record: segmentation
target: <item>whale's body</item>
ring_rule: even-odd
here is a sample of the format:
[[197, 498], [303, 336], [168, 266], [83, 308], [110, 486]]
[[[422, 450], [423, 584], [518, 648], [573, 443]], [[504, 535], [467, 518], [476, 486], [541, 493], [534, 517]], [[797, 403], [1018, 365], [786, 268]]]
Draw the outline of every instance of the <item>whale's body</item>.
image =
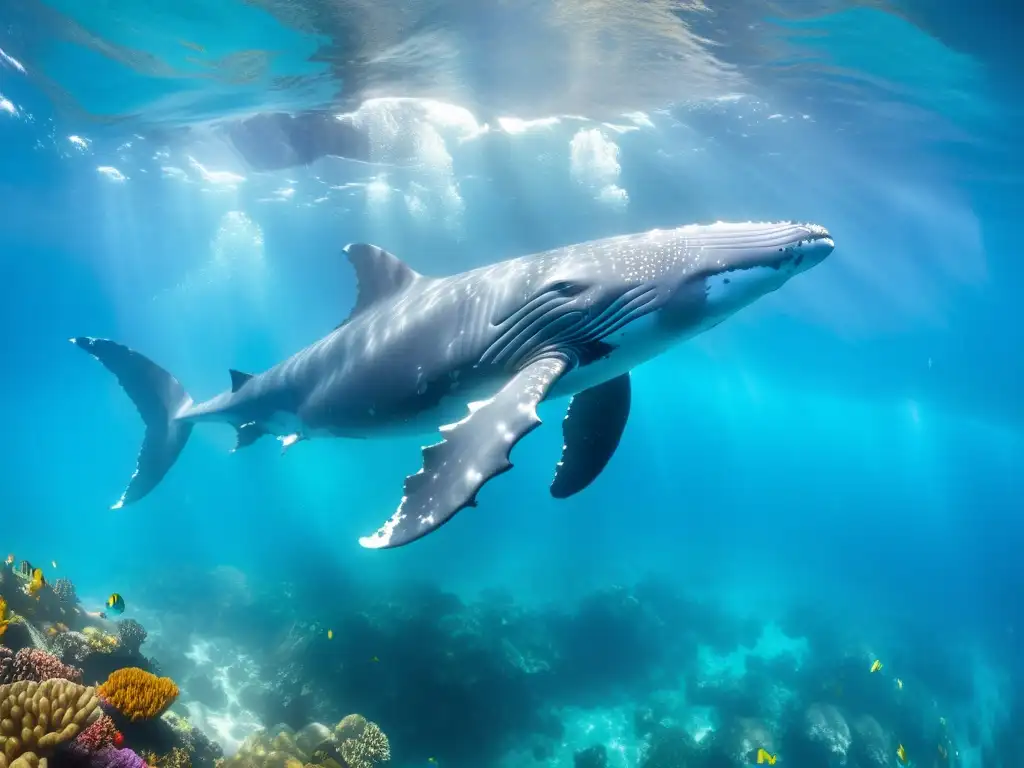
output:
[[344, 248], [359, 278], [358, 299], [350, 317], [327, 336], [256, 376], [231, 370], [231, 388], [205, 402], [194, 403], [176, 378], [138, 353], [109, 340], [82, 337], [71, 340], [109, 367], [135, 402], [148, 427], [136, 471], [116, 507], [136, 501], [150, 492], [174, 463], [196, 422], [217, 421], [236, 427], [239, 449], [270, 433], [287, 447], [300, 440], [324, 437], [372, 438], [442, 429], [444, 440], [424, 449], [424, 469], [406, 479], [403, 502], [381, 529], [360, 541], [365, 547], [401, 546], [430, 532], [470, 505], [486, 480], [512, 467], [507, 458], [514, 444], [539, 424], [535, 409], [540, 400], [573, 396], [563, 428], [566, 443], [551, 491], [562, 498], [587, 487], [608, 463], [625, 427], [631, 398], [629, 370], [678, 343], [705, 330], [824, 259], [835, 247], [827, 231], [815, 224], [718, 224], [652, 231], [568, 246], [440, 278], [425, 277], [376, 245], [354, 244]]

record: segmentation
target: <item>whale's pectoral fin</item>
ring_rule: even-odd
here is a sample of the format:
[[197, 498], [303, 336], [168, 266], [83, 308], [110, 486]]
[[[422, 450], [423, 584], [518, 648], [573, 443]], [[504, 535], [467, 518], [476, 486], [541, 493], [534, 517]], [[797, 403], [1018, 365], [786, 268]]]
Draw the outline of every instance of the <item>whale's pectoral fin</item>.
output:
[[571, 401], [563, 425], [563, 449], [550, 490], [554, 498], [566, 498], [581, 491], [594, 481], [603, 470], [616, 450], [627, 423], [631, 402], [630, 374], [626, 373], [575, 395]]
[[236, 444], [232, 451], [232, 453], [249, 446], [253, 444], [261, 437], [267, 434], [265, 430], [255, 422], [248, 422], [236, 427]]
[[423, 449], [423, 469], [405, 479], [405, 495], [395, 514], [375, 533], [359, 540], [363, 547], [376, 549], [402, 546], [422, 537], [444, 524], [463, 508], [476, 505], [476, 495], [483, 485], [494, 477], [511, 469], [509, 454], [515, 444], [541, 423], [535, 409], [569, 365], [563, 357], [550, 357], [533, 362], [521, 370], [490, 400], [470, 405], [470, 415], [458, 422], [441, 427], [443, 441]]

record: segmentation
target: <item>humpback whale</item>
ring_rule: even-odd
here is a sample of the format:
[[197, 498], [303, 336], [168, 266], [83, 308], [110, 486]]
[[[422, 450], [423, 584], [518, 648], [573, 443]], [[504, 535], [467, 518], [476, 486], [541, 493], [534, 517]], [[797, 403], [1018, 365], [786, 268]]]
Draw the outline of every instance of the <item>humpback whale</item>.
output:
[[224, 422], [236, 428], [236, 451], [272, 434], [287, 449], [298, 441], [324, 437], [363, 438], [441, 431], [441, 440], [423, 448], [421, 470], [405, 478], [404, 494], [396, 510], [377, 531], [358, 540], [367, 548], [399, 547], [442, 527], [463, 508], [476, 506], [478, 492], [488, 480], [511, 469], [510, 451], [541, 423], [535, 408], [544, 400], [571, 396], [563, 427], [563, 448], [549, 492], [564, 499], [590, 486], [611, 459], [626, 426], [631, 400], [630, 370], [680, 342], [706, 330], [825, 259], [834, 249], [833, 239], [822, 225], [782, 222], [693, 225], [608, 238], [562, 247], [443, 277], [426, 277], [381, 247], [359, 242], [343, 249], [358, 278], [357, 300], [348, 318], [326, 336], [260, 374], [230, 370], [230, 389], [196, 404], [176, 378], [143, 355], [108, 339], [80, 337], [70, 339], [113, 373], [145, 421], [145, 433], [135, 472], [114, 508], [138, 501], [151, 492], [171, 468], [198, 422]]

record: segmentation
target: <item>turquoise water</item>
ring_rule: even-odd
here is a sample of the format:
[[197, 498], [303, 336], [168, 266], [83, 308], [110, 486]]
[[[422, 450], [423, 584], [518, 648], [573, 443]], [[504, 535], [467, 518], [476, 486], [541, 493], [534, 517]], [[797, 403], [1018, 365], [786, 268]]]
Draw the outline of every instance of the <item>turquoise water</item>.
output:
[[[879, 764], [850, 753], [850, 765], [896, 765], [895, 744], [904, 743], [912, 765], [1015, 766], [1019, 761], [1021, 591], [1022, 335], [1018, 227], [1023, 181], [1019, 52], [998, 32], [1021, 20], [995, 5], [971, 10], [949, 3], [740, 3], [689, 11], [674, 3], [370, 4], [22, 2], [0, 9], [0, 319], [4, 331], [2, 547], [71, 577], [90, 611], [116, 590], [151, 633], [144, 649], [182, 684], [182, 707], [230, 752], [254, 729], [364, 712], [391, 736], [394, 765], [573, 766], [573, 753], [601, 743], [612, 767], [671, 768], [650, 758], [653, 734], [633, 726], [644, 707], [690, 731], [732, 732], [736, 716], [766, 721], [782, 766], [839, 765], [839, 757], [800, 755], [785, 734], [840, 676], [847, 692], [834, 703], [850, 720], [870, 714], [891, 740]], [[826, 262], [718, 326], [634, 371], [631, 419], [615, 458], [590, 489], [561, 502], [546, 490], [559, 455], [564, 401], [541, 404], [542, 426], [512, 453], [515, 469], [485, 486], [479, 504], [436, 533], [400, 550], [366, 551], [356, 543], [391, 515], [425, 440], [303, 442], [286, 453], [270, 439], [234, 455], [231, 428], [201, 425], [163, 483], [141, 503], [111, 512], [133, 468], [143, 425], [112, 376], [65, 342], [79, 334], [116, 339], [154, 359], [204, 400], [229, 386], [227, 368], [259, 372], [332, 330], [352, 309], [356, 282], [340, 247], [355, 240], [380, 244], [423, 273], [441, 275], [589, 239], [698, 222], [782, 219], [825, 223], [838, 245]], [[365, 158], [328, 157], [263, 173], [225, 136], [233, 122], [259, 112], [348, 113], [370, 140]], [[313, 688], [302, 708], [280, 706], [283, 675]], [[953, 756], [937, 763], [939, 738], [948, 738]]]

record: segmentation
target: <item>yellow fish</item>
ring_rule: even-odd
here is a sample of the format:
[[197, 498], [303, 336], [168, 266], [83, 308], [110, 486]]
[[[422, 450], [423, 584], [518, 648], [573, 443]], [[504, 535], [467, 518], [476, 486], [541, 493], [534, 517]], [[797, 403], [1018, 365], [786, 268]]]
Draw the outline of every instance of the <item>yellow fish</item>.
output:
[[333, 639], [334, 634], [332, 629], [328, 629], [327, 634], [327, 638], [330, 639], [328, 640]]
[[903, 689], [903, 682], [900, 678], [896, 678], [896, 684], [898, 689], [901, 690]]
[[31, 596], [39, 597], [37, 593], [43, 589], [46, 585], [46, 581], [41, 569], [37, 568], [32, 571], [32, 575], [30, 583], [26, 586], [26, 592]]
[[7, 609], [6, 600], [0, 595], [0, 638], [4, 635], [10, 622], [5, 619]]
[[758, 748], [756, 756], [756, 760], [757, 764], [763, 764], [774, 765], [777, 759], [777, 755], [772, 755], [763, 748]]
[[898, 758], [901, 763], [906, 764], [907, 762], [907, 758], [905, 749], [903, 745], [899, 743], [896, 753]]
[[883, 664], [879, 659], [875, 659], [871, 666], [870, 671], [871, 673], [875, 673], [879, 671], [883, 668]]

